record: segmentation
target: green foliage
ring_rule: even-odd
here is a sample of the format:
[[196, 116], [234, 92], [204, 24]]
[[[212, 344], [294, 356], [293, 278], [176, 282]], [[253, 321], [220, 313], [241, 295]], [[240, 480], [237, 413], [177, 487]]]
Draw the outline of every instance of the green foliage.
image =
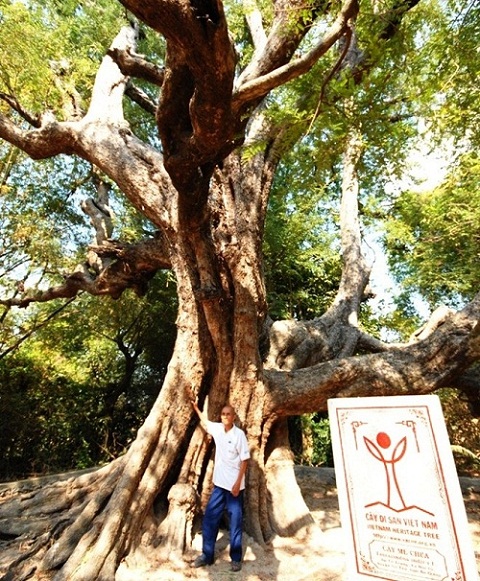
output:
[[[118, 302], [84, 295], [66, 306], [61, 302], [32, 305], [25, 311], [3, 307], [1, 312], [0, 355], [0, 400], [5, 421], [2, 426], [0, 478], [15, 478], [30, 474], [80, 468], [104, 462], [121, 453], [134, 437], [159, 389], [172, 349], [175, 333], [176, 295], [170, 276], [160, 272], [152, 282], [149, 294], [143, 299], [127, 292]], [[89, 164], [64, 157], [33, 163], [5, 148], [0, 163], [3, 184], [0, 199], [1, 217], [1, 281], [3, 295], [14, 296], [20, 287], [37, 286], [43, 287], [62, 281], [62, 272], [71, 272], [76, 262], [84, 260], [84, 250], [92, 235], [88, 220], [79, 207], [80, 199], [95, 195]], [[152, 227], [112, 189], [111, 204], [115, 211], [116, 234], [129, 242], [152, 232]]]
[[480, 474], [480, 419], [473, 417], [470, 409], [466, 401], [462, 398], [458, 392], [452, 389], [445, 388], [438, 391], [437, 394], [441, 400], [443, 412], [446, 419], [447, 429], [457, 469], [460, 475], [477, 476]]
[[360, 310], [360, 321], [362, 330], [374, 337], [378, 337], [387, 342], [401, 342], [408, 341], [414, 332], [421, 326], [422, 322], [415, 306], [408, 296], [400, 294], [395, 297], [393, 309], [390, 303], [387, 308], [384, 304], [385, 299], [380, 300], [375, 310], [367, 303], [361, 305]]
[[3, 418], [0, 427], [0, 479], [15, 478], [95, 464], [102, 460], [97, 443], [100, 438], [98, 422], [94, 421], [97, 395], [88, 385], [83, 385], [67, 378], [54, 364], [46, 365], [49, 352], [42, 346], [41, 352], [33, 350], [26, 356], [18, 354], [14, 357], [0, 361], [0, 382], [1, 386], [0, 409]]
[[386, 246], [389, 252], [392, 271], [408, 292], [420, 292], [433, 305], [441, 301], [455, 305], [473, 297], [480, 285], [479, 248], [480, 238], [478, 228], [480, 217], [480, 164], [477, 154], [473, 152], [461, 157], [441, 186], [429, 192], [419, 193], [408, 191], [403, 193], [394, 205], [391, 218], [387, 224]]
[[325, 414], [313, 413], [315, 414], [308, 414], [290, 419], [289, 423], [290, 437], [292, 449], [295, 455], [295, 462], [298, 464], [316, 466], [333, 466], [333, 454], [331, 442], [329, 419]]
[[[121, 453], [133, 439], [158, 393], [172, 350], [175, 336], [176, 294], [171, 276], [160, 272], [151, 283], [149, 294], [141, 299], [128, 292], [118, 301], [82, 296], [63, 309], [56, 303], [31, 305], [26, 312], [2, 307], [0, 342], [0, 403], [6, 419], [2, 426], [0, 479], [19, 477], [34, 473], [81, 468], [106, 461]], [[78, 262], [84, 262], [86, 245], [91, 242], [92, 232], [88, 218], [80, 209], [80, 201], [96, 194], [90, 165], [78, 159], [62, 156], [34, 163], [10, 146], [0, 145], [0, 239], [2, 296], [15, 296], [24, 288], [42, 288], [63, 281], [63, 272], [70, 273]], [[15, 96], [23, 107], [33, 113], [52, 107], [61, 119], [63, 105], [77, 92], [85, 98], [82, 105], [85, 109], [97, 68], [115, 34], [125, 22], [118, 2], [66, 2], [0, 3], [2, 25], [2, 48], [7, 48], [6, 38], [25, 39], [25, 31], [32, 33], [28, 43], [23, 42], [19, 56], [23, 63], [4, 58], [0, 65], [0, 90]], [[153, 228], [113, 186], [109, 200], [114, 212], [115, 236], [130, 243], [153, 233]], [[137, 134], [156, 145], [152, 121], [135, 106], [127, 106], [127, 113]], [[142, 39], [140, 49], [150, 50], [154, 44], [160, 59], [163, 50], [155, 33], [147, 32]], [[24, 77], [12, 80], [16, 67]], [[156, 98], [158, 89], [143, 87]], [[29, 60], [29, 54], [42, 61], [40, 69], [36, 60]]]
[[[33, 289], [50, 284], [63, 282], [63, 272], [71, 272], [78, 261], [78, 247], [83, 250], [91, 235], [87, 225], [87, 218], [79, 209], [79, 194], [88, 195], [92, 186], [88, 164], [62, 157], [35, 163], [25, 159], [19, 155], [13, 156], [10, 149], [0, 147], [0, 153], [4, 153], [3, 163], [0, 157], [0, 174], [3, 184], [0, 196], [0, 251], [1, 255], [0, 270], [0, 280], [3, 295], [14, 296], [23, 289]], [[3, 323], [0, 333], [0, 353], [17, 341], [19, 332], [23, 335], [27, 330], [29, 322], [33, 327], [42, 318], [37, 307], [32, 307], [26, 312], [20, 312], [2, 307], [1, 314]], [[53, 310], [47, 306], [42, 309], [46, 316]]]
[[[277, 172], [266, 224], [264, 249], [269, 303], [274, 317], [312, 318], [324, 312], [336, 291], [340, 274], [337, 215], [341, 191], [342, 157], [347, 137], [354, 127], [362, 135], [364, 151], [359, 168], [360, 182], [360, 209], [363, 225], [367, 228], [385, 217], [385, 209], [389, 203], [386, 188], [389, 181], [402, 175], [411, 146], [417, 136], [416, 117], [422, 110], [428, 97], [423, 83], [428, 54], [418, 48], [430, 38], [429, 23], [438, 6], [434, 3], [426, 8], [420, 7], [408, 17], [413, 25], [402, 28], [402, 34], [387, 43], [372, 44], [372, 15], [362, 16], [356, 27], [359, 46], [368, 56], [368, 60], [377, 64], [358, 87], [341, 72], [332, 78], [327, 87], [322, 85], [335, 64], [334, 54], [321, 60], [311, 72], [280, 88], [269, 98], [267, 114], [284, 136], [283, 162]], [[370, 312], [364, 307], [362, 317], [363, 323], [378, 328], [399, 321], [401, 314], [368, 323]], [[316, 39], [314, 32], [301, 46], [304, 53]], [[259, 143], [254, 146], [260, 151], [264, 144]], [[405, 328], [400, 334], [406, 335], [410, 329]], [[320, 95], [324, 99], [319, 106]], [[317, 118], [310, 123], [315, 113]]]
[[16, 97], [23, 107], [33, 113], [41, 113], [47, 109], [53, 109], [59, 112], [68, 105], [74, 91], [87, 102], [98, 65], [112, 39], [112, 29], [118, 29], [122, 14], [119, 3], [106, 0], [79, 3], [71, 1], [59, 2], [54, 0], [38, 2], [32, 0], [28, 2], [4, 2], [0, 7], [0, 18], [2, 29], [2, 42], [0, 46], [0, 91]]
[[477, 2], [464, 2], [460, 0], [450, 0], [442, 5], [446, 17], [436, 29], [429, 46], [430, 80], [436, 90], [436, 97], [434, 101], [434, 113], [430, 120], [439, 140], [446, 134], [454, 141], [464, 145], [467, 140], [476, 149], [480, 141], [480, 89], [478, 83], [480, 68], [478, 49], [480, 45], [480, 7]]
[[283, 318], [309, 319], [321, 315], [330, 303], [336, 291], [341, 271], [340, 259], [335, 249], [334, 234], [328, 231], [334, 226], [327, 221], [328, 213], [323, 211], [324, 191], [315, 185], [315, 181], [310, 175], [315, 172], [306, 146], [295, 151], [278, 172], [269, 203], [269, 212], [265, 228], [264, 247], [265, 274], [271, 317]]

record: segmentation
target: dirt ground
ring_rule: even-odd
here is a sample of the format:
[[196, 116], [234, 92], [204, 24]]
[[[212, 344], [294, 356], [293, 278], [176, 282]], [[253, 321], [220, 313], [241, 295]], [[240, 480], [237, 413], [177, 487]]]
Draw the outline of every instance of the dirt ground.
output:
[[[344, 551], [334, 473], [333, 469], [325, 468], [296, 467], [297, 480], [318, 527], [306, 538], [289, 539], [275, 538], [268, 548], [259, 547], [249, 536], [244, 535], [245, 554], [242, 571], [238, 573], [231, 572], [228, 551], [228, 535], [221, 530], [217, 544], [218, 553], [214, 565], [198, 569], [191, 568], [190, 563], [201, 550], [201, 538], [198, 534], [194, 540], [194, 551], [183, 559], [170, 558], [166, 566], [163, 554], [152, 552], [138, 557], [135, 562], [127, 562], [122, 564], [117, 573], [116, 581], [181, 581], [187, 579], [194, 579], [216, 581], [341, 581], [345, 580]], [[478, 566], [480, 570], [480, 479], [462, 478], [460, 480]]]

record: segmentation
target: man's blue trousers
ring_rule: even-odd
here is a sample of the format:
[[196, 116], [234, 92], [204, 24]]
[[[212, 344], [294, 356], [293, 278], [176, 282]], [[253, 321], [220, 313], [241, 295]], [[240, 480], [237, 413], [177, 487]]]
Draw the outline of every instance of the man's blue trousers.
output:
[[243, 492], [242, 490], [236, 498], [229, 490], [214, 486], [213, 490], [207, 505], [203, 519], [202, 526], [203, 547], [202, 551], [206, 561], [211, 565], [214, 561], [214, 554], [215, 544], [218, 533], [221, 520], [224, 510], [226, 509], [229, 517], [230, 531], [230, 557], [232, 561], [240, 562], [242, 559], [242, 538], [243, 516]]

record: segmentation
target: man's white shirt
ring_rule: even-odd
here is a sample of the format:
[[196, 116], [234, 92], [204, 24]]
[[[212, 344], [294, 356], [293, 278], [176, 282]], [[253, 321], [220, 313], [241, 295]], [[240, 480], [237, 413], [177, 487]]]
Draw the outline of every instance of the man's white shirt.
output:
[[[222, 488], [231, 491], [234, 484], [237, 479], [242, 461], [249, 459], [250, 455], [247, 440], [245, 434], [241, 429], [234, 425], [227, 433], [223, 424], [219, 422], [214, 422], [208, 421], [208, 433], [212, 435], [216, 444], [213, 478], [214, 485]], [[242, 491], [245, 487], [245, 477], [243, 477], [240, 488]]]

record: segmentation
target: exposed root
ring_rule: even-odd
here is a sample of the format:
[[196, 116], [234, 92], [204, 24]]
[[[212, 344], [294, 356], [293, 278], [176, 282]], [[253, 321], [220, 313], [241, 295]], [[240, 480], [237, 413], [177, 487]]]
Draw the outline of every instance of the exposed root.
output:
[[161, 524], [159, 528], [159, 535], [157, 544], [166, 543], [170, 551], [178, 555], [182, 555], [186, 548], [191, 546], [193, 537], [193, 522], [198, 501], [197, 494], [193, 486], [189, 484], [184, 484], [178, 483], [171, 487], [168, 495], [169, 507], [167, 516]]
[[295, 476], [293, 457], [288, 442], [288, 433], [285, 421], [279, 421], [272, 430], [271, 437], [275, 444], [272, 451], [269, 455], [266, 465], [266, 476], [269, 495], [269, 514], [273, 530], [281, 536], [289, 536], [308, 535], [310, 528], [314, 521], [309, 509], [304, 500]]
[[123, 468], [123, 460], [120, 459], [98, 470], [68, 477], [48, 477], [2, 485], [0, 500], [0, 581], [23, 581], [29, 579], [51, 579], [51, 571], [65, 562], [82, 536], [90, 527], [111, 494], [119, 474]]

